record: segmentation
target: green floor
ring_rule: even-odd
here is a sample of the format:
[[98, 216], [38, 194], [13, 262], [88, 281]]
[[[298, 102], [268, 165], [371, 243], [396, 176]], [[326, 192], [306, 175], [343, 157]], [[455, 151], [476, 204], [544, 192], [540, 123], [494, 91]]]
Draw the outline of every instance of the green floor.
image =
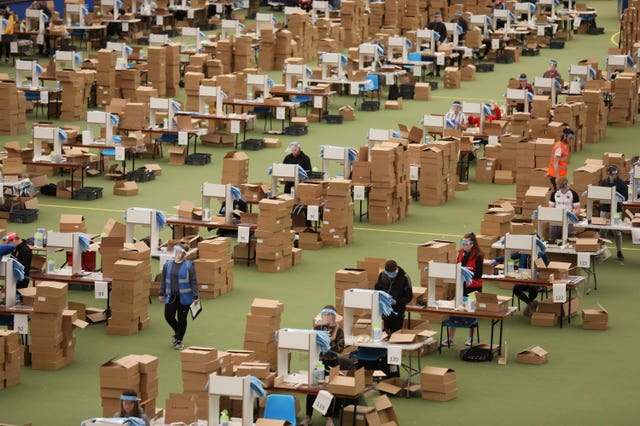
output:
[[[581, 307], [595, 307], [600, 303], [610, 311], [610, 329], [604, 332], [581, 330], [579, 319], [563, 329], [531, 327], [520, 313], [505, 323], [505, 339], [509, 346], [509, 362], [505, 367], [494, 363], [462, 363], [458, 357], [463, 335], [460, 334], [456, 348], [422, 358], [423, 364], [452, 367], [457, 371], [459, 397], [448, 403], [396, 398], [392, 400], [402, 425], [447, 424], [547, 424], [618, 425], [637, 424], [637, 410], [633, 403], [640, 395], [637, 378], [640, 371], [635, 353], [640, 347], [636, 336], [637, 304], [640, 292], [636, 281], [640, 254], [626, 239], [624, 265], [612, 259], [598, 266], [600, 289], [587, 296], [580, 294]], [[222, 298], [205, 302], [203, 315], [189, 325], [185, 343], [226, 349], [242, 347], [245, 316], [254, 297], [274, 298], [286, 303], [282, 326], [308, 327], [313, 316], [323, 305], [334, 301], [333, 272], [341, 267], [354, 267], [357, 260], [367, 256], [395, 258], [418, 281], [416, 245], [434, 238], [458, 239], [464, 232], [477, 230], [488, 201], [503, 196], [515, 196], [514, 186], [479, 185], [472, 182], [469, 191], [456, 193], [456, 199], [440, 207], [411, 206], [408, 219], [389, 226], [374, 226], [357, 222], [355, 243], [343, 248], [328, 248], [303, 254], [303, 263], [282, 274], [257, 274], [255, 267], [236, 266], [236, 289]], [[163, 322], [161, 305], [155, 301], [150, 307], [151, 327], [135, 337], [107, 336], [105, 324], [77, 331], [76, 362], [59, 372], [44, 372], [23, 368], [21, 385], [0, 391], [0, 422], [41, 425], [71, 425], [100, 414], [98, 367], [109, 358], [131, 353], [148, 353], [160, 357], [160, 407], [171, 392], [182, 392], [179, 354], [169, 346], [169, 327]], [[595, 1], [588, 3], [598, 9], [598, 24], [606, 29], [604, 36], [579, 36], [560, 51], [543, 50], [540, 57], [523, 57], [519, 63], [496, 66], [496, 72], [477, 75], [476, 82], [464, 82], [461, 90], [437, 90], [431, 102], [406, 101], [403, 111], [358, 112], [356, 121], [337, 126], [313, 123], [307, 136], [298, 138], [314, 164], [319, 165], [319, 145], [363, 146], [367, 128], [395, 128], [397, 123], [416, 124], [424, 113], [444, 113], [452, 100], [485, 100], [501, 98], [507, 79], [526, 71], [531, 77], [542, 74], [549, 59], [558, 59], [561, 72], [578, 60], [592, 56], [602, 64], [618, 27], [614, 1]], [[127, 198], [110, 195], [112, 183], [102, 178], [90, 178], [88, 184], [105, 188], [105, 198], [90, 203], [40, 197], [40, 220], [32, 225], [10, 225], [10, 229], [29, 236], [36, 227], [56, 228], [60, 213], [77, 213], [85, 215], [90, 232], [99, 232], [109, 216], [121, 219], [126, 206], [153, 207], [172, 213], [172, 207], [184, 198], [199, 203], [200, 183], [220, 180], [221, 160], [226, 150], [202, 147], [198, 150], [214, 154], [211, 166], [172, 166], [162, 159], [163, 175], [153, 182], [141, 184], [139, 197]], [[587, 158], [600, 158], [603, 152], [624, 152], [628, 157], [637, 154], [638, 129], [609, 128], [606, 139], [571, 157], [570, 168], [578, 167]], [[251, 159], [250, 181], [267, 181], [267, 166], [285, 156], [282, 148], [248, 153]], [[541, 366], [515, 364], [515, 352], [531, 345], [540, 345], [549, 351], [549, 362]], [[72, 292], [69, 299], [101, 307], [104, 302], [94, 300], [91, 292]], [[332, 111], [353, 101], [349, 98], [337, 98], [331, 106]], [[16, 139], [26, 143], [27, 135], [0, 138], [0, 143]], [[481, 323], [483, 339], [488, 339], [489, 324]], [[498, 292], [494, 284], [485, 284], [485, 291]], [[11, 71], [2, 64], [0, 72]]]

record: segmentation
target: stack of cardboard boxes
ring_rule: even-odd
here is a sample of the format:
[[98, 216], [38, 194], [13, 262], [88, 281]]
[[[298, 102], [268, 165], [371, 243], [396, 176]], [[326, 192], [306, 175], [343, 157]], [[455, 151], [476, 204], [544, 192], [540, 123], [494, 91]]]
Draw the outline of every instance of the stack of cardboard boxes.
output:
[[344, 292], [353, 288], [364, 289], [368, 289], [374, 287], [369, 285], [369, 283], [366, 270], [361, 269], [344, 268], [335, 272], [335, 295], [336, 301], [335, 306], [338, 313], [342, 315], [344, 311]]
[[561, 136], [561, 132], [564, 127], [562, 124], [567, 125], [575, 132], [576, 136], [574, 139], [569, 141], [569, 147], [571, 152], [577, 152], [582, 150], [586, 137], [584, 129], [587, 119], [587, 105], [583, 102], [569, 102], [571, 103], [556, 104], [553, 111], [555, 126], [557, 128], [556, 133], [553, 132], [554, 126], [550, 123], [547, 133], [548, 137], [552, 137], [559, 141]]
[[[341, 11], [340, 15], [341, 25], [345, 32], [344, 48], [359, 46], [362, 43], [363, 35], [369, 35], [368, 22], [365, 18], [365, 4], [364, 0], [355, 0], [353, 1], [343, 1], [341, 7]], [[385, 12], [385, 25], [387, 15]], [[386, 12], [388, 11], [388, 7], [386, 7]]]
[[596, 143], [605, 137], [609, 110], [604, 101], [603, 91], [600, 89], [595, 90], [583, 90], [581, 98], [587, 106], [587, 114], [585, 126], [585, 143]]
[[75, 338], [68, 328], [64, 333], [63, 324], [67, 325], [75, 311], [66, 311], [68, 288], [67, 283], [49, 282], [42, 282], [36, 286], [36, 294], [33, 312], [30, 316], [30, 329], [31, 341], [29, 347], [32, 363], [32, 368], [38, 370], [59, 370], [74, 361]]
[[80, 72], [72, 71], [57, 71], [56, 78], [60, 83], [61, 91], [60, 119], [66, 121], [74, 121], [84, 119], [86, 115], [87, 105], [85, 91], [86, 84], [84, 74]]
[[457, 398], [457, 387], [456, 374], [454, 370], [446, 368], [427, 366], [422, 369], [420, 374], [422, 394], [422, 399], [437, 401], [448, 401]]
[[97, 100], [97, 104], [99, 107], [103, 107], [111, 103], [111, 99], [116, 96], [116, 74], [117, 54], [118, 53], [112, 50], [102, 49], [98, 52], [98, 61], [96, 66]]
[[117, 359], [112, 359], [100, 366], [100, 394], [104, 417], [113, 417], [115, 413], [120, 411], [121, 407], [120, 397], [124, 390], [130, 389], [135, 391], [140, 399], [140, 404], [150, 418], [154, 416], [156, 411], [156, 400], [158, 393], [158, 358], [151, 355], [127, 355]]
[[[539, 206], [547, 206], [552, 192], [550, 187], [531, 186], [526, 192], [522, 209], [522, 215], [523, 219], [531, 219], [533, 212], [537, 210]], [[492, 236], [497, 234], [488, 233]], [[500, 236], [505, 234], [499, 234]]]
[[171, 43], [166, 46], [166, 97], [173, 97], [177, 96], [179, 92], [180, 76], [180, 53], [181, 43]]
[[225, 40], [219, 40], [217, 43], [216, 55], [216, 59], [219, 59], [222, 63], [223, 69], [223, 73], [227, 74], [233, 72], [233, 56], [234, 42], [233, 38]]
[[286, 270], [293, 266], [292, 254], [293, 244], [295, 234], [291, 229], [292, 225], [291, 212], [293, 205], [293, 198], [286, 196], [281, 196], [274, 199], [264, 199], [259, 202], [259, 207], [260, 211], [257, 222], [257, 228], [255, 235], [257, 240], [256, 249], [256, 263], [260, 272], [281, 272]]
[[199, 111], [199, 88], [201, 84], [202, 80], [204, 80], [205, 76], [202, 72], [185, 72], [184, 77], [184, 87], [186, 96], [186, 100], [185, 109], [189, 111]]
[[244, 349], [253, 351], [257, 360], [271, 364], [272, 369], [277, 367], [277, 345], [275, 341], [275, 332], [280, 329], [280, 322], [282, 314], [284, 310], [284, 304], [276, 300], [262, 299], [255, 298], [252, 303], [251, 308], [251, 312], [247, 314], [244, 344]]
[[[143, 129], [148, 127], [149, 121], [149, 104], [139, 103], [127, 102], [121, 115], [121, 123], [119, 127], [133, 129]], [[161, 124], [160, 122], [155, 124]]]
[[116, 96], [121, 97], [127, 99], [131, 99], [135, 94], [135, 90], [140, 86], [141, 82], [141, 77], [140, 70], [133, 68], [132, 69], [116, 70]]
[[205, 299], [212, 299], [220, 296], [233, 289], [234, 266], [234, 262], [232, 258], [232, 239], [223, 237], [215, 237], [198, 242], [198, 249], [199, 259], [195, 260], [194, 263], [198, 283], [199, 297]]
[[198, 422], [198, 407], [195, 396], [188, 394], [181, 394], [171, 393], [167, 401], [166, 399], [164, 420], [165, 424], [179, 423], [194, 424]]
[[483, 235], [500, 237], [510, 232], [511, 222], [515, 214], [513, 206], [508, 203], [506, 203], [499, 207], [490, 208], [484, 215], [482, 222], [481, 220], [480, 233]]
[[251, 37], [239, 37], [235, 39], [234, 62], [233, 71], [241, 71], [247, 68], [251, 68], [256, 67], [255, 53], [252, 46], [253, 40]]
[[147, 64], [148, 62], [148, 84], [158, 90], [158, 97], [165, 97], [166, 95], [167, 80], [166, 71], [167, 50], [166, 46], [149, 46], [147, 51], [148, 57]]
[[0, 330], [0, 389], [7, 388], [20, 383], [20, 373], [23, 362], [24, 354], [24, 349], [20, 342], [20, 336], [17, 331], [7, 330]]
[[369, 197], [369, 221], [373, 224], [389, 224], [405, 218], [410, 200], [409, 161], [408, 153], [401, 144], [393, 142], [385, 142], [375, 146], [371, 150], [371, 181], [372, 185]]
[[[571, 187], [574, 190], [579, 194], [581, 194], [587, 191], [589, 185], [593, 185], [598, 186], [604, 172], [605, 174], [605, 169], [602, 163], [587, 159], [584, 165], [575, 169], [572, 176], [573, 180]], [[585, 208], [587, 201], [587, 197], [580, 197], [581, 206]]]
[[613, 103], [609, 113], [608, 120], [610, 124], [616, 127], [628, 127], [634, 124], [637, 120], [638, 100], [638, 83], [635, 73], [624, 72], [619, 74], [612, 84], [614, 94]]
[[[442, 263], [456, 263], [457, 257], [456, 245], [454, 242], [441, 240], [433, 240], [417, 246], [417, 255], [418, 265], [420, 272], [420, 285], [423, 287], [428, 287], [429, 276], [427, 268], [430, 261]], [[438, 279], [436, 283], [436, 300], [447, 300], [453, 297], [455, 292], [455, 286], [451, 283]]]
[[149, 284], [151, 280], [150, 249], [143, 243], [138, 243], [134, 246], [119, 250], [119, 259], [114, 264], [112, 276], [110, 303], [111, 313], [107, 329], [109, 334], [124, 335], [132, 335], [149, 326], [148, 304], [149, 290]]
[[354, 215], [353, 210], [354, 206], [350, 194], [351, 180], [331, 180], [327, 188], [327, 193], [326, 202], [324, 208], [322, 225], [320, 235], [324, 245], [336, 247], [341, 247], [352, 242], [354, 237]]
[[418, 190], [420, 194], [420, 204], [425, 205], [440, 205], [452, 199], [455, 195], [455, 189], [458, 179], [456, 172], [458, 153], [459, 147], [457, 142], [448, 141], [431, 144], [426, 148], [421, 149], [419, 158], [420, 164], [420, 176], [418, 182]]
[[196, 402], [197, 410], [197, 418], [202, 419], [208, 419], [208, 410], [209, 406], [208, 401], [209, 396], [205, 386], [208, 384], [210, 374], [217, 372], [220, 366], [218, 359], [218, 349], [207, 347], [189, 347], [181, 351], [180, 355], [182, 368], [182, 381], [184, 394], [194, 398]]
[[284, 64], [286, 59], [297, 56], [298, 51], [297, 44], [294, 40], [294, 37], [292, 32], [286, 29], [283, 29], [276, 32], [275, 37], [275, 50], [273, 66], [275, 70], [280, 70], [284, 69]]
[[623, 52], [630, 55], [634, 53], [633, 49], [636, 42], [640, 41], [640, 9], [633, 6], [633, 2], [631, 2], [631, 7], [624, 9], [621, 21], [621, 35], [620, 33], [622, 53]]
[[444, 69], [443, 82], [445, 88], [460, 88], [461, 86], [462, 75], [461, 70], [456, 67], [447, 67]]
[[249, 163], [249, 157], [245, 152], [239, 151], [231, 151], [224, 155], [223, 161], [221, 183], [224, 184], [230, 184], [239, 187], [243, 184], [247, 183]]
[[0, 121], [0, 135], [15, 135], [26, 132], [26, 100], [23, 92], [17, 90], [16, 84], [7, 82], [2, 84], [0, 81], [0, 99], [4, 99], [0, 106], [0, 113], [2, 113], [3, 120]]
[[274, 70], [274, 64], [276, 44], [276, 38], [273, 29], [261, 29], [261, 36], [259, 42], [259, 55], [258, 64], [260, 68], [264, 71], [270, 70]]

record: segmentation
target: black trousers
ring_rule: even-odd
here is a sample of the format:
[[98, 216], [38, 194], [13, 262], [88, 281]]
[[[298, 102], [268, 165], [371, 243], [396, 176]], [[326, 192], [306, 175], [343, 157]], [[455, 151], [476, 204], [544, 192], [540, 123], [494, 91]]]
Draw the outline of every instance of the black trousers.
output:
[[179, 295], [171, 295], [169, 302], [165, 304], [165, 311], [164, 313], [166, 321], [174, 331], [174, 335], [177, 340], [182, 341], [186, 332], [187, 324], [187, 317], [190, 307], [189, 305], [184, 305], [180, 304]]
[[392, 333], [403, 328], [404, 320], [404, 309], [400, 312], [393, 313], [388, 316], [383, 318], [383, 325], [384, 329], [389, 331]]
[[538, 287], [523, 285], [519, 284], [514, 286], [513, 291], [517, 298], [528, 304], [532, 302], [537, 298], [539, 291]]

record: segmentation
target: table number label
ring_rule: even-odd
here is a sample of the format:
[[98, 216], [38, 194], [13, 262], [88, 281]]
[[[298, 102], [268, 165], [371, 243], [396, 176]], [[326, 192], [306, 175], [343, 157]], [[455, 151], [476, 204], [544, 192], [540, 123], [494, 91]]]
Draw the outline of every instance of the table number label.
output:
[[387, 363], [390, 365], [401, 365], [402, 357], [402, 350], [400, 346], [395, 346], [393, 345], [388, 347], [387, 352]]
[[590, 262], [591, 258], [590, 253], [584, 252], [578, 252], [577, 255], [577, 266], [581, 268], [587, 269], [590, 268]]
[[553, 286], [553, 299], [554, 303], [564, 303], [567, 301], [566, 288], [566, 284], [564, 283], [554, 283]]
[[94, 290], [96, 299], [107, 299], [108, 293], [108, 286], [107, 282], [103, 281], [95, 281], [95, 288]]

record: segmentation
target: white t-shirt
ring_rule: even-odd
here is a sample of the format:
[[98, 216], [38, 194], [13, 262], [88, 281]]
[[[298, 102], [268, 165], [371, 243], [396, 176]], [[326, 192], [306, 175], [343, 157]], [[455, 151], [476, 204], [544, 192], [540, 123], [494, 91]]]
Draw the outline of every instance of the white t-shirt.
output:
[[551, 207], [563, 208], [564, 210], [573, 212], [574, 208], [579, 207], [580, 203], [578, 194], [572, 189], [569, 189], [565, 194], [560, 190], [558, 190], [554, 193], [550, 202]]

